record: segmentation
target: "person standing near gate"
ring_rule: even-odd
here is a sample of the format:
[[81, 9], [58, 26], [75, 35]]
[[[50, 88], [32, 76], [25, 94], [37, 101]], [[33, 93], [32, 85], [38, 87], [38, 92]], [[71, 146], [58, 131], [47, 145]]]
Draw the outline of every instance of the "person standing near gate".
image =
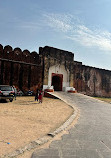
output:
[[39, 103], [42, 103], [43, 95], [43, 93], [42, 88], [39, 92], [39, 96], [38, 100], [39, 98]]
[[35, 97], [35, 102], [37, 100], [38, 102], [39, 93], [39, 89], [37, 87]]
[[14, 96], [16, 101], [17, 92], [17, 88], [16, 90], [15, 86], [13, 86], [14, 92]]

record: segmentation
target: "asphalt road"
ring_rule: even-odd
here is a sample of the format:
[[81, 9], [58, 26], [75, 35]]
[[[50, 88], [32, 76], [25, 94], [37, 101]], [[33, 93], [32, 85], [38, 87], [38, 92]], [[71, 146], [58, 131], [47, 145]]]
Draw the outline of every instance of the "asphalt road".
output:
[[111, 158], [111, 104], [100, 101], [84, 95], [76, 93], [74, 94], [67, 94], [63, 92], [58, 92], [60, 93], [54, 93], [63, 99], [64, 100], [69, 102], [70, 104], [75, 105], [79, 108], [80, 112], [80, 116], [77, 123], [74, 127], [70, 129], [69, 134], [65, 135], [63, 135], [61, 140], [59, 140], [53, 141], [48, 149], [43, 149], [38, 151], [38, 150], [32, 154], [32, 158]]

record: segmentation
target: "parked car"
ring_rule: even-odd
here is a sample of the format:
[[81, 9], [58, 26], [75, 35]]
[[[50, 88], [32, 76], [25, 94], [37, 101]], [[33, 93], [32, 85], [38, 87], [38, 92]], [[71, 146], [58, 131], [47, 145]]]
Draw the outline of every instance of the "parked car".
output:
[[23, 96], [24, 94], [20, 89], [17, 93], [17, 96]]
[[26, 95], [31, 96], [33, 95], [33, 91], [29, 90], [30, 91], [27, 91]]
[[12, 86], [6, 85], [0, 85], [0, 100], [5, 100], [9, 99], [11, 103], [13, 101], [14, 95], [14, 90]]

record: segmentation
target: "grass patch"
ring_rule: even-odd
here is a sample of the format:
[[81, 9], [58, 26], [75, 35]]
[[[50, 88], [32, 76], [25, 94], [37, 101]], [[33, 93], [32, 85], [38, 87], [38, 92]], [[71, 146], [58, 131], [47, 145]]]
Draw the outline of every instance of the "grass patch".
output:
[[93, 97], [95, 98], [106, 102], [111, 103], [111, 98], [99, 97]]

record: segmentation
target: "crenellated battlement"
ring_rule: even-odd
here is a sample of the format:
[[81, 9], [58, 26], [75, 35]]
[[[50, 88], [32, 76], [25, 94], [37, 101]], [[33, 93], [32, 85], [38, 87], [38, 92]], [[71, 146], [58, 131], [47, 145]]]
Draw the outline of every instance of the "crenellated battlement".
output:
[[12, 47], [8, 45], [4, 47], [0, 44], [0, 58], [3, 59], [1, 60], [6, 59], [14, 61], [18, 61], [26, 63], [36, 64], [40, 64], [41, 60], [39, 54], [36, 52], [35, 51], [31, 52], [30, 51], [26, 49], [22, 51], [19, 47], [13, 49]]
[[22, 51], [19, 47], [13, 49], [10, 45], [8, 45], [4, 47], [0, 44], [0, 80], [0, 84], [7, 84], [16, 86], [16, 88], [21, 90], [25, 92], [29, 90], [30, 89], [34, 91], [35, 91], [37, 86], [39, 86], [39, 88], [42, 84], [42, 71], [43, 67], [41, 58], [38, 53], [34, 51], [32, 52], [26, 49]]

